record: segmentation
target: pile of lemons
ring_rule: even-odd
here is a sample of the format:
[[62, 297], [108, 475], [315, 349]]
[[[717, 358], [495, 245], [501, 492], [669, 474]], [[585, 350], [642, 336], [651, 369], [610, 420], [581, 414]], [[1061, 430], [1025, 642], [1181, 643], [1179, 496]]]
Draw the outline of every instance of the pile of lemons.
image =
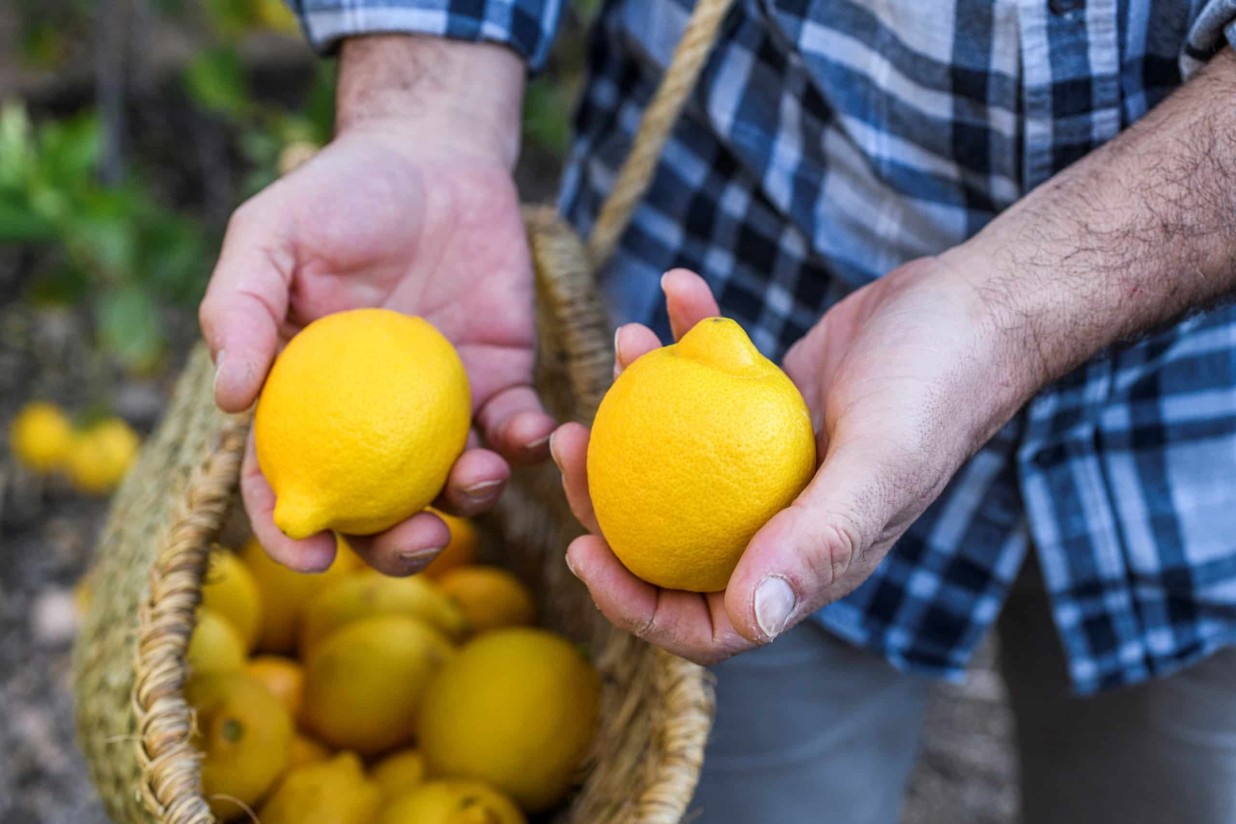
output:
[[18, 413], [9, 426], [9, 447], [16, 461], [34, 475], [46, 477], [63, 474], [77, 491], [90, 495], [106, 495], [114, 491], [135, 461], [140, 443], [139, 435], [123, 420], [117, 417], [108, 417], [77, 428], [63, 409], [45, 400], [27, 403]]
[[203, 792], [216, 816], [224, 820], [249, 820], [251, 812], [264, 824], [437, 824], [473, 822], [515, 824], [560, 802], [576, 780], [597, 723], [599, 677], [572, 643], [534, 625], [537, 611], [531, 593], [515, 576], [501, 568], [476, 564], [478, 533], [470, 521], [442, 515], [452, 532], [451, 544], [423, 574], [408, 578], [389, 578], [367, 568], [342, 540], [331, 569], [318, 575], [295, 573], [272, 560], [255, 540], [235, 551], [217, 546], [210, 556], [196, 628], [186, 653], [190, 673], [184, 694], [195, 712], [195, 744], [202, 753]]

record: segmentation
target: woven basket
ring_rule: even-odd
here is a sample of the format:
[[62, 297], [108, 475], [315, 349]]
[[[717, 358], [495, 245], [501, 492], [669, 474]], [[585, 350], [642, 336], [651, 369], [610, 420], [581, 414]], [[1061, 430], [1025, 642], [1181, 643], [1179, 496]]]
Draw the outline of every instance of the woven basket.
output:
[[[162, 423], [116, 497], [101, 540], [94, 576], [95, 595], [74, 652], [78, 732], [94, 783], [115, 822], [213, 822], [201, 793], [198, 755], [189, 744], [192, 716], [181, 692], [186, 677], [184, 654], [193, 627], [208, 546], [244, 518], [235, 491], [249, 419], [221, 414], [213, 404], [212, 369], [207, 352], [200, 346], [191, 356]], [[494, 518], [512, 567], [537, 593], [544, 624], [587, 644], [604, 684], [600, 727], [582, 786], [554, 820], [565, 822], [677, 822], [683, 817], [697, 780], [712, 712], [711, 690], [704, 671], [612, 628], [594, 608], [586, 591], [564, 566], [564, 548], [579, 531], [567, 507], [556, 471], [549, 465], [515, 472]], [[612, 374], [610, 331], [596, 298], [585, 252], [576, 235], [547, 208], [525, 211], [537, 274], [539, 346], [537, 384], [548, 407], [561, 419], [590, 420]]]

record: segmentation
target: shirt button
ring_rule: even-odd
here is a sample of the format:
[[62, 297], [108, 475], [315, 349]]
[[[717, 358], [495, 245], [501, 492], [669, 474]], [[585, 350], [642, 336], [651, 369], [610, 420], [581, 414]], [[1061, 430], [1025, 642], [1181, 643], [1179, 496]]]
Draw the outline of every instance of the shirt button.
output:
[[1048, 7], [1053, 14], [1062, 16], [1075, 12], [1084, 8], [1085, 4], [1085, 0], [1049, 0]]

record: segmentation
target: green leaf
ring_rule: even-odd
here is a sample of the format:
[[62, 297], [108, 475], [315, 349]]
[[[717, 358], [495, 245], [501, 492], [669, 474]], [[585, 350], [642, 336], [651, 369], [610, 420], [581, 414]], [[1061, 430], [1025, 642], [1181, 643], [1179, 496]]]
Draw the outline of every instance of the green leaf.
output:
[[246, 106], [249, 92], [247, 80], [242, 64], [235, 50], [223, 46], [199, 54], [187, 67], [184, 78], [186, 89], [192, 101], [201, 108], [207, 111], [232, 117], [238, 117]]
[[129, 368], [143, 370], [154, 364], [162, 354], [164, 342], [162, 329], [156, 306], [147, 294], [136, 288], [126, 288], [102, 293], [96, 304], [96, 317], [101, 344], [108, 351], [115, 355]]
[[27, 203], [0, 195], [0, 244], [33, 243], [49, 241], [56, 237], [56, 228], [54, 224], [32, 210]]

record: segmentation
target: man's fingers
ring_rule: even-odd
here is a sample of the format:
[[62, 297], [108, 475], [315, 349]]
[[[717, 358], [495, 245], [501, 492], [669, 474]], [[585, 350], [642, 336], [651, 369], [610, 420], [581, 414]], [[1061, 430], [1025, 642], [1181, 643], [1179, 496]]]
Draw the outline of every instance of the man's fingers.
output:
[[421, 572], [450, 542], [450, 531], [444, 521], [432, 512], [423, 511], [382, 533], [370, 536], [347, 536], [348, 543], [371, 567], [387, 575], [402, 577]]
[[534, 463], [548, 457], [548, 440], [557, 423], [545, 412], [535, 391], [530, 386], [514, 386], [498, 392], [479, 409], [476, 416], [477, 423], [484, 433], [487, 443], [507, 459], [518, 464]]
[[509, 465], [496, 453], [486, 449], [470, 448], [463, 453], [452, 468], [445, 487], [435, 505], [447, 511], [462, 517], [468, 517], [489, 509], [496, 503], [510, 475]]
[[661, 342], [654, 332], [647, 327], [637, 323], [629, 323], [619, 327], [615, 333], [615, 361], [614, 374], [615, 378], [633, 362], [643, 355], [660, 347]]
[[716, 596], [660, 589], [637, 578], [624, 567], [600, 537], [591, 535], [578, 538], [568, 547], [567, 561], [570, 568], [587, 586], [595, 604], [605, 617], [617, 627], [672, 653], [704, 665], [713, 664], [753, 646], [735, 632], [729, 624], [721, 597]]
[[703, 319], [720, 315], [720, 309], [706, 282], [696, 273], [681, 268], [668, 271], [662, 276], [661, 286], [667, 302], [667, 309], [674, 338], [679, 339], [696, 324]]
[[562, 474], [564, 491], [573, 514], [580, 523], [592, 533], [599, 534], [600, 529], [595, 517], [588, 489], [587, 472], [587, 453], [589, 433], [587, 428], [577, 423], [567, 423], [557, 429], [551, 439], [551, 450], [554, 460]]
[[272, 519], [275, 500], [275, 494], [258, 467], [252, 433], [250, 435], [242, 466], [241, 483], [242, 497], [255, 537], [271, 557], [278, 562], [296, 571], [309, 573], [326, 571], [334, 561], [336, 542], [332, 533], [324, 532], [299, 541], [289, 538], [276, 527]]
[[229, 224], [222, 250], [199, 310], [200, 325], [216, 364], [215, 400], [224, 411], [235, 412], [245, 409], [255, 400], [277, 349], [279, 331], [288, 313], [289, 290], [295, 264], [293, 254], [280, 233], [261, 217], [260, 201], [251, 201], [237, 210]]
[[852, 446], [832, 449], [813, 480], [790, 507], [774, 516], [752, 539], [730, 581], [726, 594], [727, 611], [737, 631], [752, 641], [769, 641], [817, 608], [844, 595], [860, 583], [881, 558], [872, 547], [887, 547], [887, 530], [902, 502], [892, 500], [884, 473], [891, 471], [887, 457], [878, 450]]

